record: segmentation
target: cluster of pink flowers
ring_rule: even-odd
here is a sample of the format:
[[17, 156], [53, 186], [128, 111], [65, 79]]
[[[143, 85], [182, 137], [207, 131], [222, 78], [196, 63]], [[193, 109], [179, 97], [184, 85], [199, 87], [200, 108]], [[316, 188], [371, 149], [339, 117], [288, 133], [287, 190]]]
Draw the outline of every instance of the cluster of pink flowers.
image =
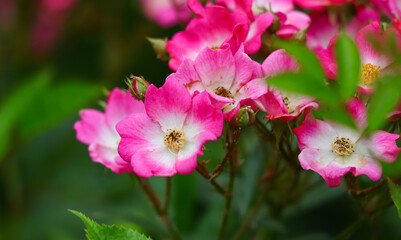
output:
[[[393, 57], [379, 51], [374, 47], [369, 38], [384, 41], [390, 32], [401, 42], [397, 21], [383, 32], [380, 25], [380, 13], [392, 18], [400, 13], [396, 1], [373, 1], [363, 4], [350, 0], [217, 0], [215, 4], [209, 1], [205, 6], [196, 0], [188, 0], [188, 7], [193, 14], [185, 29], [175, 34], [166, 44], [166, 50], [170, 56], [169, 66], [173, 72], [160, 88], [150, 85], [143, 94], [144, 102], [135, 99], [130, 93], [115, 89], [110, 92], [105, 113], [89, 109], [81, 112], [81, 120], [75, 124], [78, 139], [89, 146], [89, 151], [93, 161], [101, 163], [116, 173], [133, 172], [141, 177], [160, 176], [171, 176], [175, 174], [187, 174], [195, 171], [198, 156], [203, 154], [202, 147], [206, 142], [215, 140], [221, 136], [224, 122], [231, 123], [245, 110], [265, 112], [265, 117], [271, 120], [290, 121], [303, 118], [302, 124], [292, 130], [297, 137], [300, 150], [299, 161], [303, 169], [310, 169], [320, 174], [331, 187], [341, 184], [341, 177], [350, 172], [356, 176], [364, 174], [374, 181], [380, 179], [382, 174], [380, 161], [392, 163], [397, 159], [400, 149], [395, 142], [401, 136], [383, 131], [377, 131], [369, 136], [362, 134], [366, 128], [366, 100], [374, 91], [375, 83], [394, 61]], [[313, 119], [312, 110], [319, 108], [318, 99], [283, 91], [269, 85], [269, 78], [287, 72], [299, 72], [300, 64], [283, 49], [268, 51], [264, 45], [272, 36], [288, 39], [305, 39], [307, 45], [317, 56], [327, 77], [333, 80], [337, 79], [337, 65], [334, 49], [339, 34], [346, 34], [356, 42], [361, 58], [361, 72], [357, 95], [347, 101], [347, 108], [359, 129], [353, 129], [330, 121]], [[178, 19], [182, 20], [190, 16], [177, 11], [177, 5], [182, 6], [181, 1], [160, 1], [143, 0], [147, 12], [159, 11], [166, 14], [159, 21], [168, 26]], [[330, 17], [328, 6], [340, 8], [345, 4], [352, 5], [356, 13], [352, 19], [343, 19]], [[137, 78], [133, 82], [134, 96], [139, 97]], [[303, 12], [294, 9], [296, 3], [298, 7], [313, 10]], [[393, 112], [393, 118], [400, 117], [399, 108]], [[152, 7], [153, 2], [160, 2], [164, 4]], [[263, 61], [255, 61], [261, 57]], [[164, 14], [154, 14], [160, 17]]]

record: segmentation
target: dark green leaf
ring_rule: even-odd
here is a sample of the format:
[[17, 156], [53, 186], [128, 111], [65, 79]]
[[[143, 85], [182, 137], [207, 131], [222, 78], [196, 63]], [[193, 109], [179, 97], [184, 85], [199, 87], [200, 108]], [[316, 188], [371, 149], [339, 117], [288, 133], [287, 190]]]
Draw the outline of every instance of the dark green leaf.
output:
[[74, 214], [80, 218], [84, 223], [86, 227], [85, 232], [86, 230], [88, 240], [152, 240], [144, 236], [144, 235], [137, 232], [131, 229], [126, 228], [113, 225], [111, 226], [103, 224], [101, 225], [92, 220], [81, 213], [73, 210], [69, 210]]
[[312, 96], [332, 104], [337, 101], [337, 96], [327, 87], [323, 81], [317, 82], [307, 75], [298, 73], [286, 73], [268, 79], [268, 84], [275, 86], [285, 91], [297, 93]]
[[101, 89], [99, 86], [83, 82], [67, 82], [60, 85], [50, 88], [32, 103], [29, 106], [24, 113], [20, 120], [21, 127], [20, 129], [22, 137], [25, 139], [29, 138], [50, 128], [69, 117], [76, 114], [78, 110], [84, 107], [89, 103], [101, 95]]
[[47, 85], [50, 81], [50, 74], [46, 70], [28, 79], [6, 98], [0, 108], [0, 150], [0, 161], [4, 155], [9, 147], [10, 143], [10, 135], [13, 128], [14, 128], [18, 118], [27, 110], [27, 107], [35, 98], [43, 93]]
[[283, 48], [291, 55], [297, 59], [301, 67], [301, 72], [306, 75], [309, 76], [310, 80], [314, 82], [323, 83], [325, 78], [323, 71], [319, 62], [313, 52], [312, 52], [303, 45], [298, 43], [281, 41], [277, 41], [276, 43], [279, 48]]
[[396, 207], [398, 211], [400, 218], [401, 216], [401, 186], [399, 186], [393, 183], [390, 178], [387, 178], [389, 187], [390, 189], [391, 196]]
[[352, 128], [356, 129], [356, 125], [350, 115], [344, 110], [338, 107], [334, 108], [329, 109], [331, 110], [317, 110], [318, 114], [319, 115], [323, 116], [324, 119], [328, 119], [347, 126], [351, 128]]
[[378, 129], [383, 126], [388, 115], [395, 107], [397, 103], [401, 96], [401, 79], [396, 76], [386, 76], [378, 82], [377, 87], [374, 94], [371, 99], [368, 110], [368, 132], [372, 132]]
[[339, 93], [343, 100], [345, 100], [353, 96], [355, 92], [356, 87], [360, 78], [360, 59], [358, 50], [355, 44], [351, 39], [344, 35], [338, 37], [336, 45], [336, 52], [338, 68], [338, 75]]
[[276, 140], [276, 148], [278, 149], [281, 138], [284, 131], [287, 126], [287, 122], [284, 122], [279, 120], [276, 120], [272, 121], [272, 127]]

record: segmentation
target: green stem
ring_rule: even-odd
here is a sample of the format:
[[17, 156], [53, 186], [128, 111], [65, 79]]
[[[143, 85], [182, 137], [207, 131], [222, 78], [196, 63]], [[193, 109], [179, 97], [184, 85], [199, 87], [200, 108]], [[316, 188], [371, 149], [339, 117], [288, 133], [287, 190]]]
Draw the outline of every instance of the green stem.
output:
[[362, 224], [365, 219], [366, 218], [361, 217], [358, 219], [353, 223], [336, 236], [331, 240], [341, 240], [346, 239]]
[[165, 195], [165, 199], [164, 206], [163, 210], [166, 215], [168, 214], [168, 209], [170, 200], [171, 192], [171, 177], [166, 177], [166, 182]]
[[[236, 147], [235, 147], [231, 149], [233, 154], [229, 154], [228, 163], [229, 163], [228, 168], [229, 180], [227, 192], [228, 190], [228, 193], [225, 197], [225, 201], [223, 213], [222, 217], [220, 221], [219, 228], [217, 234], [217, 240], [223, 239], [227, 227], [228, 219], [231, 210], [233, 190], [235, 177], [237, 162], [237, 151]], [[228, 131], [229, 147], [233, 143], [237, 144], [239, 136], [239, 129], [231, 128], [230, 126], [230, 131]]]
[[202, 164], [198, 164], [196, 168], [197, 172], [204, 178], [210, 182], [214, 187], [216, 191], [224, 196], [228, 195], [227, 194], [227, 192], [214, 178], [213, 180], [210, 176], [210, 174], [208, 171]]

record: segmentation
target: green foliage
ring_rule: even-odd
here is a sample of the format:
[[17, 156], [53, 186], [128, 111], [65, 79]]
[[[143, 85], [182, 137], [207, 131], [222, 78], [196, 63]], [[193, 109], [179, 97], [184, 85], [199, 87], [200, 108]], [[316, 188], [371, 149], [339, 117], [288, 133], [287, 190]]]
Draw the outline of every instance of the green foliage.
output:
[[360, 77], [360, 58], [358, 50], [355, 44], [351, 39], [344, 35], [338, 37], [336, 44], [336, 52], [338, 67], [338, 92], [340, 95], [342, 100], [345, 100], [353, 96]]
[[80, 218], [84, 223], [86, 227], [86, 235], [89, 240], [146, 240], [152, 240], [144, 236], [144, 235], [137, 232], [129, 228], [129, 229], [113, 225], [107, 225], [103, 224], [101, 225], [92, 220], [81, 213], [73, 210], [69, 210], [74, 214]]
[[368, 109], [368, 127], [367, 131], [372, 132], [382, 127], [386, 120], [388, 115], [395, 107], [401, 96], [401, 82], [398, 76], [385, 76], [379, 81], [375, 90], [375, 94], [371, 98], [370, 105]]
[[26, 108], [22, 118], [18, 119], [21, 127], [20, 131], [23, 139], [27, 139], [52, 127], [70, 116], [75, 115], [77, 111], [101, 95], [100, 87], [94, 84], [83, 82], [76, 82], [68, 81], [48, 89], [38, 97]]
[[392, 182], [390, 178], [387, 178], [389, 187], [390, 189], [391, 196], [396, 207], [398, 211], [399, 216], [401, 217], [401, 186], [397, 185]]
[[43, 93], [46, 87], [50, 81], [50, 76], [48, 71], [44, 71], [27, 79], [13, 92], [6, 98], [0, 108], [0, 137], [0, 161], [9, 148], [12, 136], [11, 135], [12, 131], [16, 124], [18, 119], [28, 107], [35, 98]]
[[319, 82], [309, 75], [302, 72], [300, 73], [285, 73], [268, 79], [269, 84], [285, 90], [291, 92], [312, 96], [324, 101], [331, 103], [336, 103], [337, 98], [333, 91], [326, 86], [324, 82], [324, 77]]
[[318, 60], [312, 52], [303, 45], [298, 43], [281, 41], [276, 41], [277, 47], [284, 49], [291, 55], [295, 57], [298, 61], [301, 67], [301, 72], [307, 76], [308, 76], [311, 83], [314, 82], [320, 85], [320, 84], [324, 83], [325, 76]]

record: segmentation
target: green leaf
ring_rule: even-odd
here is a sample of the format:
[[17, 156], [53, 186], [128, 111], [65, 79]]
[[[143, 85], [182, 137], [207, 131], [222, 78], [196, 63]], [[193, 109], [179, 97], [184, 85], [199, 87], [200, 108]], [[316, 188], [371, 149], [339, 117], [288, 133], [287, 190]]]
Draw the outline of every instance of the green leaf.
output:
[[298, 43], [282, 41], [277, 39], [275, 43], [278, 48], [282, 48], [286, 50], [289, 54], [296, 58], [301, 67], [301, 72], [309, 77], [311, 81], [320, 83], [324, 83], [325, 76], [321, 67], [321, 66], [314, 53], [307, 48], [303, 45]]
[[347, 126], [351, 128], [356, 129], [357, 128], [355, 123], [351, 116], [343, 109], [339, 107], [333, 107], [335, 108], [331, 108], [328, 110], [317, 110], [317, 115], [322, 116], [324, 120], [325, 119], [329, 119], [336, 122]]
[[43, 71], [25, 81], [6, 98], [0, 108], [0, 162], [4, 155], [8, 150], [11, 140], [11, 132], [15, 127], [18, 119], [27, 108], [27, 107], [35, 98], [43, 93], [46, 87], [50, 81], [50, 75], [48, 71]]
[[101, 225], [92, 220], [81, 213], [73, 210], [68, 210], [80, 218], [84, 223], [86, 227], [85, 232], [86, 230], [86, 237], [90, 240], [151, 240], [151, 239], [129, 228], [129, 229], [113, 225], [112, 226], [103, 224]]
[[283, 90], [296, 93], [312, 96], [331, 104], [337, 103], [337, 97], [328, 86], [327, 87], [323, 81], [317, 82], [307, 75], [300, 73], [285, 73], [280, 75], [267, 79], [268, 84], [275, 86]]
[[21, 126], [20, 131], [23, 139], [27, 139], [44, 131], [54, 126], [69, 117], [74, 115], [82, 108], [86, 106], [101, 95], [101, 88], [97, 85], [88, 83], [81, 81], [83, 82], [66, 82], [51, 88], [46, 91], [26, 108], [23, 115], [19, 121]]
[[287, 124], [289, 123], [278, 120], [274, 120], [273, 122], [272, 120], [272, 129], [274, 133], [276, 140], [276, 147], [278, 150], [280, 141], [285, 129], [288, 125]]
[[372, 97], [369, 105], [368, 112], [368, 126], [367, 131], [372, 132], [378, 129], [383, 126], [388, 115], [395, 107], [397, 103], [401, 96], [401, 79], [397, 76], [386, 76], [379, 81], [376, 88], [375, 93]]
[[342, 99], [345, 100], [353, 96], [360, 78], [360, 58], [358, 50], [355, 44], [351, 39], [344, 35], [338, 37], [336, 44], [336, 52], [338, 68], [338, 75], [339, 93]]
[[401, 186], [399, 186], [393, 183], [390, 178], [387, 178], [389, 187], [390, 189], [391, 196], [396, 207], [398, 211], [399, 216], [401, 217]]

